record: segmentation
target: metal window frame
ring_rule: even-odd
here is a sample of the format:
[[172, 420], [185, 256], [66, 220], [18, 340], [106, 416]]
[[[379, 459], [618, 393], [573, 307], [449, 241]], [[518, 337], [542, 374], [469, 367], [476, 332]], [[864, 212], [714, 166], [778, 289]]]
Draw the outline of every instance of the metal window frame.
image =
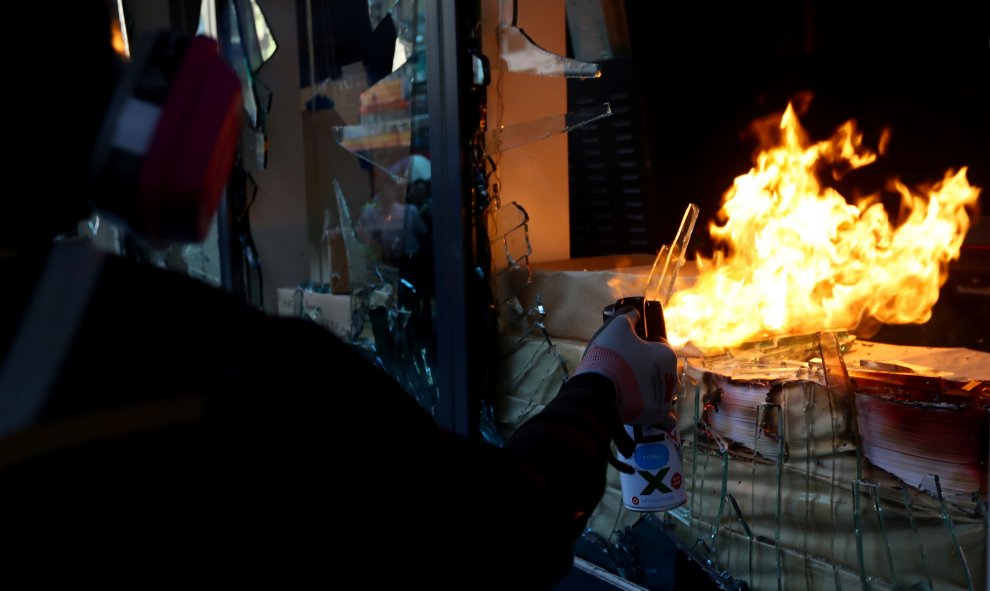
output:
[[478, 366], [480, 351], [469, 339], [468, 272], [471, 259], [467, 197], [469, 192], [465, 167], [469, 135], [476, 123], [471, 124], [469, 114], [475, 111], [469, 92], [470, 64], [465, 42], [467, 31], [460, 27], [469, 22], [475, 3], [437, 0], [426, 2], [427, 64], [427, 88], [430, 117], [430, 150], [432, 169], [433, 229], [435, 280], [437, 378], [439, 393], [438, 422], [450, 431], [474, 439], [478, 434], [479, 392], [472, 392], [472, 384], [479, 384], [477, 377], [472, 375]]

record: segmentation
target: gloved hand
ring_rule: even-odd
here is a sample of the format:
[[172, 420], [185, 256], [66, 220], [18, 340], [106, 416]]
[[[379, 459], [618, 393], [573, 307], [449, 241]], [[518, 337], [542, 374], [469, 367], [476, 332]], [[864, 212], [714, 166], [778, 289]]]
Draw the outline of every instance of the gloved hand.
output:
[[615, 387], [619, 418], [624, 424], [657, 425], [668, 431], [676, 427], [676, 420], [670, 411], [672, 399], [679, 386], [676, 354], [666, 341], [645, 341], [635, 334], [634, 328], [640, 316], [637, 310], [631, 308], [614, 316], [598, 330], [587, 347], [574, 375], [591, 372], [603, 375], [611, 380]]

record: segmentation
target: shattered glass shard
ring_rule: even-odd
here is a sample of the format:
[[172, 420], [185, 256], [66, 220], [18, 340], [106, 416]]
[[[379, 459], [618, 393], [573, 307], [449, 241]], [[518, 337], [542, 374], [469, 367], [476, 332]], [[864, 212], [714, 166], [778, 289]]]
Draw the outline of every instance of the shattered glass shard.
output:
[[368, 285], [375, 282], [369, 255], [365, 246], [358, 238], [355, 232], [346, 199], [337, 178], [333, 182], [336, 199], [339, 211], [340, 227], [345, 249], [349, 275], [351, 283], [358, 285]]
[[262, 64], [273, 56], [278, 46], [277, 41], [271, 31], [263, 12], [257, 2], [257, 0], [251, 0], [256, 36], [259, 48], [259, 52]]
[[498, 240], [499, 246], [503, 251], [506, 261], [510, 265], [516, 265], [528, 257], [532, 252], [532, 248], [529, 239], [528, 233], [523, 231], [515, 231]]
[[557, 54], [541, 47], [520, 28], [515, 25], [499, 25], [497, 33], [500, 47], [498, 66], [505, 71], [546, 76], [558, 76], [572, 78], [596, 78], [601, 76], [601, 67], [597, 64], [580, 61]]
[[606, 102], [601, 105], [563, 114], [559, 114], [513, 125], [499, 127], [487, 131], [485, 137], [486, 153], [493, 155], [518, 147], [577, 129], [601, 119], [612, 115], [611, 104]]
[[[404, 156], [391, 155], [397, 149], [409, 148], [411, 142], [412, 120], [407, 118], [366, 124], [333, 127], [334, 138], [338, 144], [358, 157], [388, 173], [389, 168], [400, 161]], [[382, 158], [376, 151], [381, 151], [388, 158]]]
[[422, 0], [400, 0], [391, 7], [390, 14], [395, 25], [398, 41], [402, 43], [408, 55], [412, 54], [417, 40], [422, 46], [423, 40], [424, 26], [423, 19], [426, 3]]
[[384, 18], [389, 15], [397, 4], [399, 4], [400, 0], [368, 0], [368, 10], [370, 26], [372, 30], [376, 29]]
[[646, 299], [659, 301], [665, 307], [673, 291], [676, 279], [680, 269], [686, 260], [687, 250], [700, 210], [696, 204], [690, 202], [683, 216], [681, 224], [673, 242], [666, 253], [663, 265], [657, 274], [657, 264], [664, 253], [663, 248], [655, 263], [647, 283]]
[[918, 527], [913, 514], [911, 500], [909, 496], [907, 487], [900, 487], [901, 501], [909, 521], [915, 545], [918, 550], [919, 555], [918, 557], [923, 568], [925, 580], [923, 584], [927, 583], [927, 589], [934, 589], [933, 585], [927, 556], [919, 534]]
[[428, 128], [429, 113], [413, 113], [413, 79], [415, 68], [408, 62], [360, 93], [357, 107], [360, 124], [332, 126], [333, 137], [340, 146], [383, 171], [398, 182], [406, 181], [393, 172], [395, 166], [408, 157], [411, 149], [413, 132]]
[[496, 274], [493, 279], [496, 299], [500, 304], [517, 298], [525, 288], [531, 284], [533, 280], [532, 272], [527, 259], [521, 259], [518, 264], [509, 265], [505, 267]]
[[965, 577], [969, 589], [974, 589], [973, 579], [966, 555], [960, 543], [952, 517], [947, 507], [942, 493], [942, 489], [939, 476], [936, 474], [929, 475], [934, 481], [935, 489], [939, 504], [940, 511], [942, 519], [950, 535], [961, 564], [961, 570]]
[[525, 225], [529, 220], [527, 212], [521, 206], [514, 202], [495, 209], [489, 217], [489, 236], [493, 239], [501, 238], [510, 232]]
[[245, 55], [251, 72], [256, 74], [267, 60], [271, 58], [277, 48], [277, 43], [268, 25], [264, 14], [255, 0], [248, 0], [235, 3], [239, 29]]

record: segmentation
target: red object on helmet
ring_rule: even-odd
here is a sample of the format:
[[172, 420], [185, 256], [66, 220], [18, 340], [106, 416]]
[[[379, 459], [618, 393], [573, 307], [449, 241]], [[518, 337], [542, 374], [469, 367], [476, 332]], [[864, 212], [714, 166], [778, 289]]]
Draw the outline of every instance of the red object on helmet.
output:
[[177, 242], [197, 242], [204, 239], [217, 208], [232, 168], [239, 138], [243, 111], [241, 84], [233, 69], [220, 56], [216, 40], [203, 36], [189, 37], [178, 33], [162, 31], [156, 34], [128, 66], [122, 77], [96, 146], [92, 168], [95, 182], [93, 201], [96, 209], [124, 224], [159, 248]]

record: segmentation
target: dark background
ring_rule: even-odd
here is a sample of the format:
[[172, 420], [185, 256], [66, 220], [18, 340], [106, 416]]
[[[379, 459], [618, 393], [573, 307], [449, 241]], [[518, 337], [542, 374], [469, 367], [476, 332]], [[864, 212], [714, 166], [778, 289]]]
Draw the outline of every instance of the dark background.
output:
[[[875, 151], [883, 129], [891, 130], [887, 153], [874, 164], [844, 176], [836, 188], [847, 197], [881, 191], [888, 177], [897, 176], [909, 186], [941, 179], [947, 169], [968, 166], [969, 183], [983, 188], [979, 203], [984, 218], [974, 217], [957, 280], [967, 282], [966, 296], [960, 303], [944, 288], [940, 307], [967, 308], [968, 319], [953, 311], [952, 326], [939, 326], [938, 313], [922, 335], [917, 327], [902, 329], [891, 340], [988, 347], [990, 284], [990, 194], [990, 3], [938, 2], [861, 2], [810, 0], [745, 3], [682, 3], [624, 0], [630, 52], [605, 62], [602, 79], [569, 84], [569, 97], [590, 94], [597, 101], [621, 98], [623, 89], [631, 89], [629, 116], [635, 129], [641, 184], [636, 190], [649, 198], [622, 202], [620, 185], [602, 188], [598, 197], [587, 193], [594, 184], [581, 176], [592, 156], [582, 159], [579, 132], [571, 132], [571, 155], [580, 165], [572, 170], [572, 256], [652, 251], [674, 236], [687, 203], [699, 203], [702, 215], [690, 249], [711, 254], [707, 229], [734, 177], [749, 171], [757, 142], [746, 132], [753, 121], [783, 111], [789, 101], [801, 95], [812, 97], [800, 119], [814, 141], [828, 138], [846, 119], [856, 120], [866, 145]], [[891, 218], [897, 219], [897, 195], [882, 193]], [[601, 196], [610, 195], [610, 212]]]
[[[969, 183], [990, 189], [990, 3], [934, 2], [928, 3], [823, 1], [676, 5], [633, 0], [626, 3], [634, 59], [639, 72], [657, 194], [665, 205], [661, 222], [673, 236], [687, 201], [700, 203], [703, 217], [713, 215], [733, 178], [749, 169], [755, 144], [746, 134], [750, 121], [784, 109], [789, 99], [808, 91], [813, 97], [801, 120], [813, 139], [825, 139], [848, 118], [856, 119], [867, 146], [876, 147], [882, 129], [889, 126], [891, 135], [887, 156], [848, 179], [851, 188], [868, 191], [879, 187], [885, 177], [894, 173], [910, 184], [941, 179], [946, 169], [969, 165]], [[990, 215], [990, 190], [981, 196], [982, 210]]]

